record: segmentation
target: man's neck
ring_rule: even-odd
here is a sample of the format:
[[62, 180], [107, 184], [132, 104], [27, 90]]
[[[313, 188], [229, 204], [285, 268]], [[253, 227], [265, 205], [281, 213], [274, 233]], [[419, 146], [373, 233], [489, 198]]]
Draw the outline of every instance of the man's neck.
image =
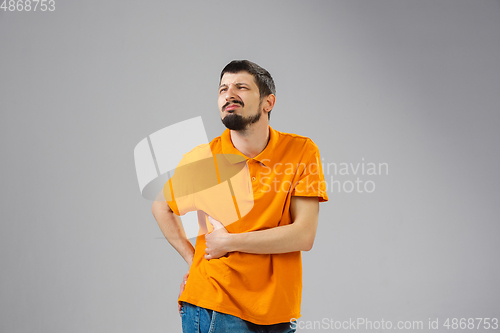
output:
[[230, 133], [231, 140], [235, 148], [246, 156], [250, 158], [254, 158], [264, 150], [268, 143], [270, 136], [269, 129], [269, 125], [267, 121], [260, 121], [253, 124], [248, 128], [242, 131], [237, 131], [231, 130]]

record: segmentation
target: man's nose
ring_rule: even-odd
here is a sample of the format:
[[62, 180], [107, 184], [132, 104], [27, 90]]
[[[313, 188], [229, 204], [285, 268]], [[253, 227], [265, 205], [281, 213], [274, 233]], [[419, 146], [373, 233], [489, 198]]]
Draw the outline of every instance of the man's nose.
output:
[[234, 89], [232, 85], [231, 85], [227, 88], [225, 96], [225, 100], [228, 101], [234, 99], [236, 99], [236, 94]]

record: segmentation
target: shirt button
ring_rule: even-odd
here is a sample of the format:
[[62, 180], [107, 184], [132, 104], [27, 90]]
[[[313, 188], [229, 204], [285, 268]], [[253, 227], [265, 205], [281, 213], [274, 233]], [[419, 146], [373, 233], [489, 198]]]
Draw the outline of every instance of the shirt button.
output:
[[252, 177], [252, 181], [256, 181], [256, 177]]

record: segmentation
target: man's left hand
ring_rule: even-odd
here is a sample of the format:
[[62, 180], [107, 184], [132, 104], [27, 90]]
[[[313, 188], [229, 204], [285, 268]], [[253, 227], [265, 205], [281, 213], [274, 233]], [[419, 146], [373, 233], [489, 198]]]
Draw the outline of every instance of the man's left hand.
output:
[[205, 259], [209, 260], [212, 259], [216, 259], [226, 255], [229, 251], [228, 249], [230, 234], [221, 222], [218, 221], [209, 216], [208, 215], [208, 219], [214, 228], [212, 232], [205, 234], [206, 250]]

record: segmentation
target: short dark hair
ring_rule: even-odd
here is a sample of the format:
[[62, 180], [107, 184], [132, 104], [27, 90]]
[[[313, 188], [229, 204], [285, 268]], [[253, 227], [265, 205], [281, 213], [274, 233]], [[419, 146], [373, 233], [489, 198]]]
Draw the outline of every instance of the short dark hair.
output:
[[[261, 101], [263, 100], [263, 98], [271, 94], [276, 94], [276, 90], [275, 86], [274, 81], [271, 75], [267, 70], [256, 64], [250, 61], [246, 60], [234, 60], [227, 64], [224, 68], [221, 73], [220, 78], [220, 83], [224, 74], [227, 72], [230, 73], [237, 73], [242, 71], [246, 71], [253, 76], [258, 87]], [[270, 119], [270, 115], [271, 111], [268, 111], [268, 119]]]

